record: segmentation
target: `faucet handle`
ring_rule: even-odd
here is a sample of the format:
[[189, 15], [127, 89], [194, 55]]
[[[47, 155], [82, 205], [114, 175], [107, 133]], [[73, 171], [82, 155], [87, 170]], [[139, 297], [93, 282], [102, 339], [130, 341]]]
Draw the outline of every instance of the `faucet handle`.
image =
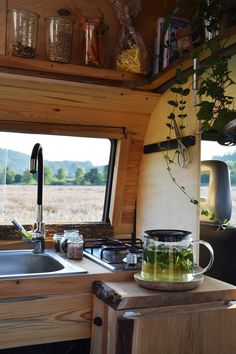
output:
[[12, 221], [12, 222], [16, 229], [20, 231], [22, 235], [22, 240], [25, 241], [30, 241], [32, 237], [30, 232], [26, 231], [24, 227], [21, 224], [15, 217]]

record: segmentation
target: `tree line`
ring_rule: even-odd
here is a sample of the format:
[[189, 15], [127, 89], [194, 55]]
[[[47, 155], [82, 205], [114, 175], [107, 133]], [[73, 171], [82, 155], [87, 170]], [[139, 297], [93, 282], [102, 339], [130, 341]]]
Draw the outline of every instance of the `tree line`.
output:
[[[63, 168], [59, 168], [55, 174], [49, 166], [45, 165], [44, 168], [44, 183], [48, 185], [83, 185], [87, 186], [94, 185], [106, 185], [108, 166], [104, 166], [103, 171], [100, 171], [95, 167], [86, 172], [84, 168], [78, 167], [75, 172], [73, 176], [68, 174], [67, 170]], [[23, 173], [19, 173], [8, 167], [6, 168], [0, 168], [0, 184], [35, 184], [37, 180], [37, 174], [31, 174], [29, 170], [25, 170]]]

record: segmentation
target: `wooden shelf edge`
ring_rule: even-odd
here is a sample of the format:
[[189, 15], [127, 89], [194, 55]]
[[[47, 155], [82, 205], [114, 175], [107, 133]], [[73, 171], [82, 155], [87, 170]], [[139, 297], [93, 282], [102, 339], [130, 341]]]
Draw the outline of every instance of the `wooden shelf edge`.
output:
[[124, 86], [130, 88], [134, 88], [144, 84], [145, 80], [145, 75], [126, 72], [120, 72], [115, 70], [91, 67], [79, 65], [57, 63], [38, 59], [26, 59], [17, 57], [0, 55], [0, 71], [14, 74], [18, 74], [63, 80], [64, 80], [97, 84], [111, 86]]
[[[186, 72], [192, 68], [193, 63], [192, 59], [188, 56], [188, 57], [177, 60], [161, 72], [156, 75], [155, 77], [150, 80], [148, 84], [138, 87], [139, 90], [144, 91], [152, 91], [156, 90], [160, 93], [162, 93], [171, 86], [175, 77], [176, 73], [176, 69], [181, 63], [182, 67], [182, 71]], [[228, 33], [227, 32], [222, 40], [225, 44], [225, 48], [224, 51], [227, 55], [231, 55], [236, 53], [236, 29], [234, 26]], [[208, 58], [210, 54], [209, 50], [203, 50], [201, 56], [200, 60], [202, 61]]]

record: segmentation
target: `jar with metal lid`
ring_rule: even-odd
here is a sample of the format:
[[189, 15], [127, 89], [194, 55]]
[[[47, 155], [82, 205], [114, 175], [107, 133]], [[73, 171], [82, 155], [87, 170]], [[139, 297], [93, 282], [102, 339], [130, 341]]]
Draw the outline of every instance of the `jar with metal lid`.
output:
[[68, 239], [67, 244], [67, 258], [72, 259], [82, 259], [83, 255], [83, 246], [84, 242], [82, 238], [82, 235], [76, 235], [74, 234]]
[[64, 233], [62, 238], [60, 242], [60, 249], [61, 253], [65, 253], [68, 257], [68, 247], [69, 243], [75, 242], [76, 244], [76, 241], [82, 241], [83, 244], [83, 238], [80, 234], [79, 230], [73, 229], [66, 229], [68, 230], [64, 230]]
[[7, 16], [7, 51], [8, 55], [16, 56], [26, 58], [34, 58], [36, 54], [37, 37], [38, 29], [38, 24], [39, 16], [37, 13], [19, 9], [9, 9]]
[[72, 45], [73, 37], [73, 29], [74, 23], [69, 19], [62, 17], [52, 17], [54, 16], [46, 18], [46, 49], [48, 61], [49, 60], [54, 62], [69, 63], [71, 56]]
[[54, 243], [54, 247], [56, 252], [60, 252], [61, 248], [60, 250], [60, 244], [62, 239], [64, 235], [64, 233], [55, 233], [53, 236]]

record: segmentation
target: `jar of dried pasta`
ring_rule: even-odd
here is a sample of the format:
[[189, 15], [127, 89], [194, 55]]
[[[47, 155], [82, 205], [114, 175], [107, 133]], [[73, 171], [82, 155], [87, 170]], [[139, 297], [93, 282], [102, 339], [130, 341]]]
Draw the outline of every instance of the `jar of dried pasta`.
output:
[[55, 62], [65, 63], [69, 63], [71, 56], [72, 45], [73, 35], [73, 29], [74, 23], [70, 19], [62, 17], [55, 17], [54, 16], [46, 18], [46, 48], [47, 56], [48, 60]]

